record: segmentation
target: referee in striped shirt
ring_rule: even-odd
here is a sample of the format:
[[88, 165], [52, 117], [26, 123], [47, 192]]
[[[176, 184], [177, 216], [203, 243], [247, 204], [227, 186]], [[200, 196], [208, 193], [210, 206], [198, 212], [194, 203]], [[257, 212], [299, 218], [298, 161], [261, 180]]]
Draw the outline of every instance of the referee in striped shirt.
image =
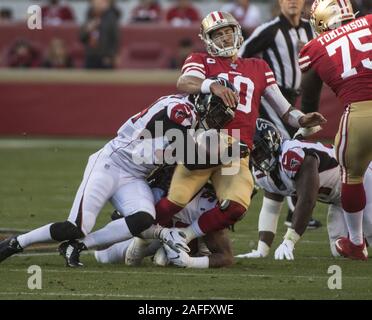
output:
[[[267, 62], [273, 71], [277, 82], [281, 91], [288, 101], [293, 105], [301, 92], [301, 72], [298, 59], [298, 54], [304, 44], [313, 39], [314, 35], [310, 23], [301, 17], [302, 11], [304, 6], [305, 0], [279, 0], [281, 14], [274, 19], [256, 28], [249, 38], [244, 42], [239, 52], [239, 56], [246, 58], [255, 57], [261, 57]], [[284, 138], [288, 139], [292, 137], [296, 129], [284, 124], [267, 102], [263, 98], [261, 101], [260, 116], [273, 122], [279, 128], [282, 133]], [[305, 111], [310, 113], [311, 109], [316, 109], [318, 104], [314, 101], [311, 108], [307, 107]]]
[[[294, 105], [301, 92], [303, 93], [302, 97], [301, 108], [304, 113], [317, 111], [320, 95], [320, 90], [315, 89], [323, 82], [314, 75], [302, 80], [298, 57], [299, 52], [303, 46], [315, 36], [308, 20], [301, 18], [303, 8], [305, 4], [305, 0], [279, 0], [281, 14], [272, 20], [256, 28], [249, 38], [244, 42], [239, 52], [239, 56], [245, 58], [256, 57], [260, 57], [266, 61], [274, 72], [276, 80], [284, 97], [288, 100], [291, 105]], [[281, 132], [284, 138], [288, 139], [292, 138], [297, 129], [291, 127], [283, 122], [277, 115], [266, 100], [261, 98], [260, 116], [274, 123]], [[286, 224], [290, 227], [291, 223], [294, 206], [289, 197], [288, 202], [289, 209]], [[311, 219], [307, 228], [316, 228], [322, 225], [318, 220]]]

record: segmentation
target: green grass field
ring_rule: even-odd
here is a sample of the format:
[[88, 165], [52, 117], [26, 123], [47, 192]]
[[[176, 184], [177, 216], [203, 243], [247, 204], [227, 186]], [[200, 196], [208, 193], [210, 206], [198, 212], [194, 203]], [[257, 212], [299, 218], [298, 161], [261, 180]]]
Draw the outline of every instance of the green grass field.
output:
[[[91, 254], [83, 255], [81, 260], [86, 267], [78, 269], [67, 269], [62, 258], [56, 254], [55, 247], [37, 251], [31, 249], [0, 264], [0, 299], [234, 299], [372, 299], [372, 262], [360, 262], [331, 258], [326, 230], [325, 226], [318, 230], [308, 231], [295, 249], [295, 261], [273, 261], [273, 249], [269, 258], [261, 260], [236, 260], [235, 265], [229, 268], [200, 270], [154, 267], [149, 259], [143, 266], [134, 269], [123, 265], [99, 265]], [[52, 140], [23, 138], [25, 139], [0, 139], [0, 227], [3, 231], [7, 229], [30, 229], [55, 221], [62, 221], [67, 217], [76, 191], [81, 179], [88, 156], [104, 144], [105, 140]], [[260, 193], [255, 198], [245, 219], [236, 225], [235, 233], [230, 232], [236, 254], [249, 251], [257, 245], [257, 222], [261, 199]], [[42, 290], [29, 290], [27, 284], [30, 275], [26, 271], [30, 265], [39, 265], [42, 269]], [[327, 272], [331, 265], [339, 265], [342, 270], [342, 290], [330, 290], [327, 284], [330, 276]], [[97, 228], [108, 222], [111, 209], [108, 205], [102, 212], [98, 221]], [[318, 205], [314, 216], [326, 224], [326, 206]], [[285, 212], [283, 211], [278, 235], [273, 248], [278, 246], [285, 231], [283, 223]]]

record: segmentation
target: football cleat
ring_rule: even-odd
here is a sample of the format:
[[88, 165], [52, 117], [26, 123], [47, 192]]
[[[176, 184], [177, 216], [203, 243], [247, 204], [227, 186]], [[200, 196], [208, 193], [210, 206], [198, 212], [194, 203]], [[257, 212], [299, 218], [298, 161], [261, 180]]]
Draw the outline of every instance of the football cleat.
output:
[[119, 211], [115, 210], [114, 210], [111, 215], [111, 220], [113, 221], [123, 218], [123, 216]]
[[75, 240], [69, 240], [71, 241], [66, 241], [60, 244], [58, 248], [59, 253], [63, 256], [66, 262], [66, 266], [74, 268], [83, 266], [79, 259], [80, 259], [80, 252], [87, 249], [85, 245], [82, 243]]
[[0, 242], [0, 263], [9, 257], [15, 254], [23, 251], [23, 249], [19, 244], [16, 237], [11, 237], [9, 238], [4, 240]]
[[145, 256], [145, 250], [148, 246], [146, 241], [145, 240], [138, 237], [134, 237], [133, 240], [126, 250], [125, 259], [125, 264], [131, 266], [139, 266]]
[[349, 238], [345, 237], [340, 237], [342, 238], [337, 239], [335, 243], [335, 246], [337, 251], [341, 256], [352, 259], [353, 260], [361, 260], [366, 261], [368, 258], [368, 252], [366, 248], [366, 243], [364, 242], [360, 245], [356, 245], [351, 242]]
[[163, 228], [160, 233], [159, 237], [162, 242], [166, 244], [177, 253], [181, 251], [188, 252], [190, 252], [190, 248], [188, 247], [185, 233], [176, 228]]

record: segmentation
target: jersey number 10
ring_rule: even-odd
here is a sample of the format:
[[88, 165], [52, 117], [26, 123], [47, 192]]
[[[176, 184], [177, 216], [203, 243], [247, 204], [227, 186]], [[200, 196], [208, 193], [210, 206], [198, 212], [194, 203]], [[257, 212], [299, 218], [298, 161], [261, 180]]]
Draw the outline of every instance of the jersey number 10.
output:
[[255, 86], [252, 80], [246, 77], [240, 76], [241, 75], [235, 76], [233, 76], [226, 73], [222, 73], [217, 76], [223, 78], [231, 82], [239, 93], [239, 102], [237, 108], [237, 110], [239, 110], [247, 114], [251, 112], [251, 108], [252, 98]]

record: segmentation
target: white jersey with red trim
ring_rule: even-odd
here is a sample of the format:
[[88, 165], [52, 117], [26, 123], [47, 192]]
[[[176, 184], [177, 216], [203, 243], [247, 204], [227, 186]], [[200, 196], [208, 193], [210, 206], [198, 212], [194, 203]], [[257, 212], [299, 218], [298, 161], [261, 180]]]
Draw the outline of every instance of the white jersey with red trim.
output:
[[311, 155], [316, 157], [319, 161], [318, 169], [319, 175], [319, 184], [318, 201], [335, 204], [339, 204], [340, 200], [340, 191], [341, 183], [339, 166], [335, 156], [335, 148], [331, 145], [326, 145], [319, 142], [316, 143], [296, 140], [285, 140], [282, 145], [282, 151], [279, 157], [279, 164], [276, 169], [267, 176], [261, 171], [254, 168], [253, 173], [257, 184], [262, 188], [268, 192], [285, 196], [296, 196], [296, 191], [295, 182], [296, 176], [300, 169], [306, 155]]
[[194, 105], [189, 101], [188, 96], [180, 95], [175, 95], [171, 96], [165, 96], [157, 100], [156, 102], [146, 109], [133, 116], [127, 121], [122, 126], [118, 131], [117, 137], [106, 144], [105, 149], [110, 152], [110, 156], [117, 165], [123, 168], [136, 177], [144, 177], [158, 165], [163, 163], [164, 153], [165, 149], [171, 144], [170, 138], [166, 136], [166, 132], [171, 129], [177, 129], [184, 133], [186, 130], [195, 128], [197, 123], [197, 117], [194, 109]]

